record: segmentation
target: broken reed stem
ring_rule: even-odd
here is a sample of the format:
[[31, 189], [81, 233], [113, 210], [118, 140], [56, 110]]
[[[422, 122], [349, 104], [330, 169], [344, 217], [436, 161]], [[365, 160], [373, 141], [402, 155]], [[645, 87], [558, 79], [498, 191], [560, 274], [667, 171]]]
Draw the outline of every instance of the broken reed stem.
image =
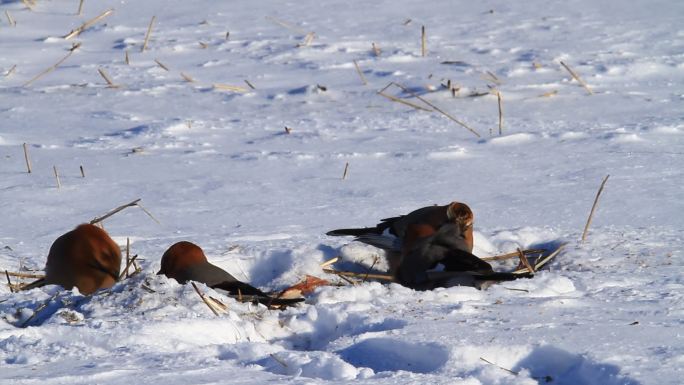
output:
[[353, 60], [356, 70], [363, 84], [363, 85], [367, 85], [368, 83], [360, 68], [360, 67], [356, 60]]
[[19, 326], [23, 328], [29, 325], [33, 320], [39, 316], [40, 312], [47, 308], [52, 301], [58, 296], [59, 292], [54, 294], [47, 300], [39, 306], [36, 309], [33, 314]]
[[518, 257], [519, 257], [521, 263], [526, 267], [529, 272], [533, 274], [535, 273], [535, 269], [534, 268], [530, 263], [523, 252], [520, 248], [517, 248]]
[[349, 163], [347, 162], [346, 161], [345, 166], [342, 178], [344, 181], [346, 178], [348, 173]]
[[272, 353], [271, 353], [268, 355], [272, 358], [279, 364], [285, 368], [289, 367], [288, 366], [288, 365], [274, 354]]
[[439, 108], [435, 105], [423, 98], [407, 88], [400, 84], [395, 82], [391, 83], [420, 100], [424, 103], [428, 105], [438, 112], [442, 114], [451, 120], [455, 122], [468, 130], [478, 137], [481, 137], [479, 133], [472, 128], [467, 125]]
[[374, 53], [375, 56], [378, 57], [381, 55], [381, 51], [379, 47], [373, 42], [372, 43], [372, 49]]
[[106, 17], [110, 16], [114, 11], [113, 9], [109, 9], [97, 16], [89, 20], [84, 23], [79, 27], [71, 31], [71, 32], [64, 36], [64, 39], [67, 40], [77, 36], [85, 30], [91, 26], [95, 24]]
[[27, 143], [23, 143], [23, 147], [25, 158], [27, 168], [27, 172], [30, 174], [32, 171], [31, 166], [30, 155], [29, 157], [28, 147]]
[[482, 357], [479, 359], [489, 364], [497, 367], [509, 373], [517, 376], [519, 373], [506, 368], [500, 366], [490, 361], [489, 361]]
[[140, 198], [128, 203], [120, 206], [114, 209], [100, 217], [97, 217], [90, 221], [90, 224], [96, 224], [103, 221], [104, 220], [121, 211], [126, 208], [133, 206], [137, 206], [138, 204], [141, 200], [141, 198]]
[[124, 270], [121, 272], [118, 279], [120, 280], [124, 278], [124, 277], [128, 278], [129, 277], [128, 272], [129, 268], [135, 264], [135, 261], [138, 257], [137, 253], [136, 255], [135, 255], [129, 259], [127, 255], [127, 263]]
[[61, 188], [61, 184], [58, 172], [56, 166], [53, 166], [53, 169], [56, 180], [57, 188], [59, 189]]
[[170, 71], [168, 67], [162, 63], [157, 59], [154, 59], [154, 60], [158, 66], [162, 68], [163, 69], [168, 72], [169, 71]]
[[606, 175], [606, 176], [603, 180], [597, 193], [594, 201], [587, 221], [582, 235], [581, 242], [583, 244], [586, 239], [589, 227], [592, 221], [599, 198], [608, 179], [610, 175]]
[[14, 27], [16, 27], [16, 22], [13, 18], [9, 12], [9, 11], [6, 10], [5, 13], [6, 16], [9, 24]]
[[195, 79], [194, 79], [188, 75], [182, 72], [180, 74], [182, 78], [186, 81], [191, 83], [195, 82]]
[[129, 53], [127, 49], [125, 52], [125, 63], [126, 65], [130, 65]]
[[16, 69], [17, 65], [15, 64], [8, 70], [7, 70], [3, 76], [6, 77], [8, 77], [13, 74]]
[[315, 33], [313, 32], [308, 32], [305, 37], [303, 42], [298, 44], [297, 47], [305, 47], [310, 45], [313, 41], [315, 37]]
[[497, 90], [496, 95], [497, 95], [498, 107], [499, 120], [498, 121], [499, 135], [501, 136], [502, 135], [503, 125], [503, 116], [502, 101], [502, 97], [501, 92]]
[[256, 89], [249, 81], [245, 79], [244, 81], [248, 86], [250, 89], [254, 90]]
[[368, 267], [366, 274], [363, 279], [362, 281], [365, 282], [367, 281], [369, 275], [373, 268], [377, 263], [379, 258], [378, 257], [376, 254], [373, 259], [373, 262], [370, 267]]
[[407, 101], [403, 99], [398, 98], [391, 95], [385, 94], [384, 92], [380, 91], [378, 94], [392, 101], [406, 105], [416, 109], [428, 112], [433, 112], [433, 110], [429, 109]]
[[84, 4], [84, 0], [80, 0], [79, 7], [78, 6], [77, 16], [81, 16], [82, 14]]
[[33, 11], [32, 5], [26, 0], [22, 0], [22, 3], [31, 11]]
[[79, 167], [81, 175], [82, 175], [82, 178], [85, 178], [85, 174], [84, 169], [82, 165], [79, 166]]
[[424, 24], [421, 28], [421, 53], [422, 57], [425, 57], [426, 55], [426, 33]]
[[145, 36], [143, 45], [141, 48], [141, 53], [144, 52], [147, 47], [154, 23], [156, 19], [156, 16], [152, 16]]
[[219, 316], [218, 312], [214, 307], [207, 299], [204, 294], [200, 291], [195, 282], [191, 282], [192, 285], [194, 289], [200, 297], [202, 300], [212, 312], [215, 316]]
[[214, 89], [235, 92], [247, 92], [248, 90], [244, 87], [228, 85], [229, 84], [227, 84], [216, 83], [212, 85]]
[[[520, 254], [517, 250], [516, 252], [513, 252], [495, 256], [480, 258], [484, 261], [504, 260], [516, 257]], [[529, 249], [527, 250], [523, 250], [523, 253], [526, 255], [538, 254], [542, 254], [548, 250], [542, 249]]]
[[395, 280], [393, 276], [389, 274], [377, 274], [357, 273], [353, 272], [339, 271], [331, 269], [323, 269], [324, 272], [337, 275], [343, 278], [345, 277], [349, 277], [361, 279], [375, 279], [380, 280], [389, 281], [393, 282]]
[[335, 263], [340, 260], [340, 257], [338, 256], [335, 257], [330, 259], [320, 264], [321, 269], [322, 268], [325, 268]]
[[560, 63], [570, 74], [575, 80], [579, 82], [582, 87], [591, 95], [593, 95], [594, 94], [590, 87], [566, 64], [562, 61], [560, 61]]
[[6, 271], [8, 275], [14, 277], [19, 278], [36, 279], [40, 279], [45, 277], [44, 275], [38, 274], [23, 273], [17, 272], [8, 272]]
[[158, 220], [145, 208], [139, 203], [137, 203], [137, 206], [147, 215], [154, 221], [158, 224], [161, 224], [159, 220]]
[[45, 75], [53, 71], [73, 54], [75, 50], [79, 48], [81, 44], [76, 42], [72, 47], [67, 55], [61, 59], [56, 63], [31, 79], [23, 84], [22, 87], [26, 87], [40, 78]]
[[101, 76], [107, 83], [109, 88], [118, 88], [118, 85], [114, 84], [114, 83], [105, 71], [104, 69], [100, 68], [99, 67], [98, 71]]
[[266, 20], [267, 19], [285, 28], [293, 31], [298, 33], [305, 34], [307, 33], [307, 31], [292, 25], [288, 23], [278, 19], [270, 16], [266, 16]]
[[126, 242], [126, 267], [123, 273], [122, 274], [123, 276], [124, 274], [127, 279], [129, 276], [128, 272], [128, 268], [130, 265], [130, 239], [131, 238], [127, 237]]
[[5, 270], [5, 273], [8, 285], [9, 288], [11, 293], [14, 293], [15, 291], [13, 287], [13, 285], [11, 281], [10, 276], [7, 270]]

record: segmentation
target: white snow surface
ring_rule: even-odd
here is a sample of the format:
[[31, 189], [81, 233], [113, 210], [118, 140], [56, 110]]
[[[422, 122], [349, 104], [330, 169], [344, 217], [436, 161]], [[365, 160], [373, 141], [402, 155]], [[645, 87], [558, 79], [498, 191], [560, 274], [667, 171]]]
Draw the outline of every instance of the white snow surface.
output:
[[[114, 0], [85, 1], [82, 16], [76, 16], [79, 1], [0, 1], [0, 269], [12, 271], [43, 269], [49, 246], [59, 235], [136, 197], [160, 221], [159, 225], [135, 207], [108, 218], [103, 225], [123, 248], [128, 237], [144, 272], [90, 297], [51, 286], [16, 294], [0, 286], [0, 384], [460, 384], [556, 384], [560, 385], [681, 384], [684, 373], [684, 2], [675, 0], [459, 1], [242, 1]], [[179, 239], [201, 244], [212, 262], [264, 290], [280, 290], [309, 274], [336, 281], [318, 265], [333, 256], [370, 265], [379, 250], [323, 234], [333, 228], [369, 225], [425, 205], [466, 201], [475, 212], [476, 254], [482, 256], [569, 242], [564, 252], [535, 278], [495, 285], [486, 290], [458, 287], [423, 292], [374, 282], [319, 289], [302, 304], [281, 312], [237, 302], [200, 284], [201, 290], [229, 305], [227, 314], [214, 316], [191, 287], [156, 275], [163, 250]], [[406, 86], [410, 93], [393, 86], [384, 92], [425, 107], [416, 94], [480, 133], [480, 138], [439, 112], [420, 111], [376, 94], [391, 81]], [[610, 173], [585, 243], [578, 242], [599, 184]], [[111, 7], [115, 12], [68, 41], [63, 36]], [[569, 65], [594, 91], [591, 96], [559, 63]], [[501, 91], [504, 121], [499, 135], [497, 98], [490, 86]], [[82, 45], [52, 71], [30, 80], [65, 57], [76, 41]], [[21, 144], [27, 142], [34, 172], [27, 173]], [[140, 52], [152, 15], [156, 17], [146, 51]], [[421, 56], [421, 25], [426, 27], [427, 53]], [[97, 71], [101, 68], [118, 87], [111, 89]], [[497, 263], [497, 270], [513, 270], [514, 261]], [[459, 89], [454, 96], [443, 86], [448, 80]], [[213, 84], [243, 87], [243, 93], [227, 90]], [[57, 189], [52, 166], [58, 169], [62, 187]], [[353, 63], [357, 62], [368, 84], [363, 83]], [[38, 311], [28, 327], [19, 327]], [[316, 34], [307, 46], [307, 32]]]

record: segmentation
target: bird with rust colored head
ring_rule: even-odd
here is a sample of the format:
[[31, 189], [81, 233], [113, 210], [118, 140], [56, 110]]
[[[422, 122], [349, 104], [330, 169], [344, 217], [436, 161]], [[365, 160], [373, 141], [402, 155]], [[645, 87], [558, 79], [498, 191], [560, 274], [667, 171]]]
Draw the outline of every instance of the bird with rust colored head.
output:
[[44, 278], [24, 286], [21, 290], [27, 290], [45, 285], [56, 284], [68, 289], [75, 287], [83, 294], [91, 294], [98, 290], [112, 287], [119, 279], [121, 260], [121, 252], [119, 247], [102, 228], [89, 224], [81, 224], [73, 230], [66, 233], [56, 239], [50, 249], [47, 259]]
[[180, 241], [171, 246], [162, 256], [160, 274], [174, 279], [182, 284], [192, 281], [203, 283], [212, 288], [226, 291], [233, 297], [248, 302], [258, 302], [270, 306], [277, 306], [288, 305], [303, 301], [303, 298], [287, 299], [274, 298], [255, 287], [240, 281], [224, 270], [217, 266], [210, 263], [201, 248], [195, 244], [187, 241]]
[[341, 229], [330, 231], [326, 235], [337, 236], [355, 236], [355, 240], [375, 246], [386, 251], [391, 270], [399, 282], [406, 286], [417, 288], [427, 279], [426, 271], [441, 263], [447, 271], [470, 271], [480, 273], [493, 273], [492, 266], [473, 255], [473, 212], [467, 205], [460, 202], [452, 202], [447, 205], [422, 207], [405, 215], [383, 219], [374, 227]]

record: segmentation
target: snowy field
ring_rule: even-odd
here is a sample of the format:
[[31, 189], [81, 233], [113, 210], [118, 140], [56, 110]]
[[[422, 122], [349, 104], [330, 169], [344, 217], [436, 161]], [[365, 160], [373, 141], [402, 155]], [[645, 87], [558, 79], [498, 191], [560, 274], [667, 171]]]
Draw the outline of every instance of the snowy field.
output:
[[[106, 220], [104, 226], [122, 248], [130, 237], [132, 254], [138, 254], [143, 272], [91, 298], [51, 286], [17, 294], [0, 285], [0, 383], [5, 384], [517, 384], [593, 385], [682, 384], [684, 357], [684, 1], [534, 1], [270, 1], [86, 0], [80, 17], [78, 0], [0, 0], [0, 270], [42, 270], [50, 244], [61, 234], [137, 197], [160, 223], [132, 207]], [[427, 205], [466, 201], [475, 213], [475, 255], [484, 256], [569, 242], [564, 252], [536, 277], [497, 285], [483, 291], [463, 286], [424, 292], [374, 282], [317, 289], [304, 304], [281, 312], [239, 303], [201, 285], [202, 290], [228, 304], [228, 313], [214, 316], [191, 287], [156, 275], [165, 248], [184, 239], [201, 245], [213, 263], [265, 290], [279, 290], [309, 274], [339, 282], [319, 264], [335, 256], [369, 266], [379, 250], [323, 234], [333, 228], [362, 226]], [[599, 184], [610, 174], [585, 244], [578, 242]], [[410, 92], [391, 86], [384, 93], [432, 111], [420, 110], [376, 94], [392, 81], [405, 86]], [[114, 11], [67, 41], [63, 36], [109, 9]], [[415, 94], [472, 128], [480, 137], [415, 98]], [[33, 171], [27, 174], [22, 144], [27, 142]], [[46, 302], [50, 312], [21, 327]], [[584, 80], [593, 94], [573, 79], [561, 60]], [[497, 89], [502, 97], [503, 125], [500, 136]], [[517, 263], [505, 260], [494, 267], [511, 271]], [[426, 30], [426, 54], [421, 54], [421, 26]], [[145, 51], [141, 53], [151, 17], [155, 16]], [[57, 189], [53, 166], [59, 171], [61, 187]], [[99, 70], [117, 87], [109, 87]]]

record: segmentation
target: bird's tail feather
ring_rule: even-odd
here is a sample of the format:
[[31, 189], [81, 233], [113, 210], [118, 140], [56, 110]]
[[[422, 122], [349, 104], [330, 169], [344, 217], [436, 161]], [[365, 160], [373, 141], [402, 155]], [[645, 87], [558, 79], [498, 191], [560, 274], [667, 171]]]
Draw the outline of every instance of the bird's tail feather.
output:
[[364, 228], [352, 228], [340, 229], [332, 230], [326, 233], [326, 235], [331, 236], [360, 236], [368, 234], [379, 234], [382, 232], [376, 227], [368, 227]]

